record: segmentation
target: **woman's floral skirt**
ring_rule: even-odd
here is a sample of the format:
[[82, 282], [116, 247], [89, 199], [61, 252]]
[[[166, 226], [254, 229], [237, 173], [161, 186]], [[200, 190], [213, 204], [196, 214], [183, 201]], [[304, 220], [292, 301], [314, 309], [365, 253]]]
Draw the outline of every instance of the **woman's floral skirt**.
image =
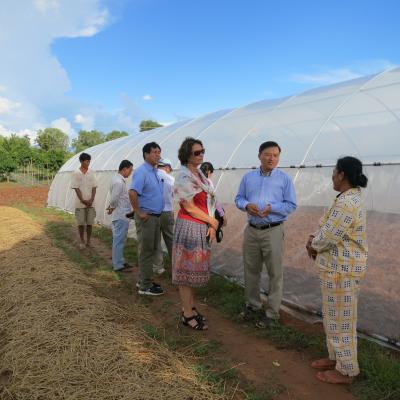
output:
[[194, 287], [200, 287], [204, 286], [208, 283], [210, 275], [210, 265], [211, 247], [206, 238], [208, 227], [206, 224], [201, 224], [185, 219], [177, 218], [175, 225], [172, 255], [172, 284]]

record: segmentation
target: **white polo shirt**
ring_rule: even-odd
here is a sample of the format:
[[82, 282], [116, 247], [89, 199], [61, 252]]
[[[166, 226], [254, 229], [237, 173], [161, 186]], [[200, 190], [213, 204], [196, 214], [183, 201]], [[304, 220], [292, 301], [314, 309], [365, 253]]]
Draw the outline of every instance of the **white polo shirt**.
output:
[[173, 194], [175, 178], [162, 169], [158, 169], [157, 171], [159, 178], [163, 180], [164, 184], [164, 201], [165, 205], [163, 211], [166, 212], [173, 211]]

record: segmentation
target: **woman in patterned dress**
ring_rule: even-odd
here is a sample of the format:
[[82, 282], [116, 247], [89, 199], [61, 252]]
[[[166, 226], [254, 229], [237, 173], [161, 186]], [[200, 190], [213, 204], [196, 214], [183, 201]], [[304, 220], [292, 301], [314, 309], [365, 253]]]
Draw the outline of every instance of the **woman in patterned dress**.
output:
[[357, 308], [359, 285], [365, 273], [367, 261], [366, 218], [365, 212], [362, 207], [361, 187], [366, 188], [368, 179], [362, 172], [362, 163], [354, 157], [344, 157], [338, 160], [332, 176], [333, 189], [339, 192], [331, 207], [320, 220], [319, 230], [309, 237], [306, 247], [310, 257], [314, 259], [319, 270], [323, 309], [323, 321], [329, 357], [314, 361], [311, 365], [314, 369], [324, 370], [317, 373], [317, 378], [323, 382], [332, 383], [351, 383], [354, 377], [359, 374], [359, 367], [357, 357]]
[[215, 205], [214, 190], [198, 167], [202, 164], [205, 150], [201, 141], [193, 138], [186, 138], [180, 147], [178, 157], [181, 163], [181, 167], [175, 181], [174, 192], [174, 197], [179, 201], [180, 207], [175, 224], [172, 257], [172, 283], [178, 285], [183, 308], [181, 319], [183, 324], [197, 330], [204, 330], [209, 329], [204, 322], [205, 318], [197, 310], [195, 306], [193, 288], [205, 286], [209, 282], [210, 270], [211, 242], [214, 240], [218, 222], [214, 217]]

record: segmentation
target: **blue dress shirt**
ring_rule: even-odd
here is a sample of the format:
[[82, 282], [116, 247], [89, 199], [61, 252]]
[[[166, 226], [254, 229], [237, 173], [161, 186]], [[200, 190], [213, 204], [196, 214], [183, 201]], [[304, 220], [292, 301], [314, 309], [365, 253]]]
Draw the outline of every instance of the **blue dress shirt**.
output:
[[277, 169], [273, 169], [270, 174], [263, 174], [261, 168], [244, 174], [240, 184], [238, 193], [235, 199], [236, 206], [242, 211], [246, 211], [246, 206], [250, 203], [256, 204], [260, 210], [264, 210], [269, 203], [271, 206], [271, 212], [267, 217], [263, 218], [256, 216], [248, 215], [248, 222], [257, 225], [280, 222], [286, 220], [288, 215], [295, 210], [297, 206], [294, 186], [291, 177], [283, 171]]
[[139, 204], [141, 211], [152, 214], [161, 214], [164, 208], [164, 181], [158, 176], [157, 167], [152, 167], [149, 163], [145, 162], [134, 171], [130, 189], [135, 191], [138, 194]]

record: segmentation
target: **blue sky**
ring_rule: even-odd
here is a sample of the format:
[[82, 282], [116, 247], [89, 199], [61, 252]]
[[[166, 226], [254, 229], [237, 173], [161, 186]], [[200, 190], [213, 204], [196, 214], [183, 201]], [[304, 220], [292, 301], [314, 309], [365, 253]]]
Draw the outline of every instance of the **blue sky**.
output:
[[[122, 0], [105, 1], [95, 0], [4, 0], [0, 17], [0, 36], [7, 39], [0, 42], [0, 51], [10, 59], [6, 66], [0, 62], [0, 135], [12, 132], [34, 134], [35, 130], [45, 126], [61, 127], [72, 137], [81, 129], [124, 129], [133, 133], [141, 119], [150, 118], [167, 123], [221, 109], [241, 106], [261, 99], [282, 97], [312, 88], [377, 72], [400, 64], [400, 25], [398, 21], [400, 2], [387, 0], [375, 1], [256, 1]], [[27, 31], [20, 33], [15, 27], [22, 20]]]

